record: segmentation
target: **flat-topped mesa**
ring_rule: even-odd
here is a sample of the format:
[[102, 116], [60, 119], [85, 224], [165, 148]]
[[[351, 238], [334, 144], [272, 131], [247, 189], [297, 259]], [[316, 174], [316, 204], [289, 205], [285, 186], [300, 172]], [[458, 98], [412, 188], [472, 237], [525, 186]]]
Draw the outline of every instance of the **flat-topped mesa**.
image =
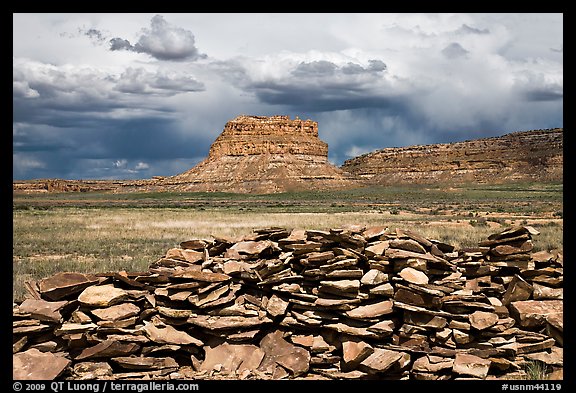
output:
[[278, 115], [269, 117], [261, 116], [251, 116], [241, 115], [226, 123], [224, 130], [211, 146], [209, 154], [209, 158], [225, 156], [239, 156], [265, 154], [294, 154], [325, 157], [327, 161], [328, 145], [318, 138], [318, 123], [311, 120], [302, 120], [298, 118], [292, 120], [287, 116]]
[[348, 173], [328, 162], [328, 145], [318, 138], [318, 123], [311, 120], [291, 119], [287, 116], [250, 116], [242, 115], [226, 123], [223, 131], [211, 146], [208, 157], [193, 168], [183, 173], [160, 180], [156, 185], [159, 189], [167, 189], [183, 191], [211, 191], [245, 193], [269, 193], [291, 191], [352, 188], [360, 184]]
[[513, 181], [526, 181], [555, 182], [563, 180], [563, 128], [515, 132], [500, 136], [449, 143], [391, 148], [386, 148], [345, 161], [342, 169], [363, 180], [368, 184], [388, 185], [403, 184], [452, 184], [469, 182], [498, 183]]

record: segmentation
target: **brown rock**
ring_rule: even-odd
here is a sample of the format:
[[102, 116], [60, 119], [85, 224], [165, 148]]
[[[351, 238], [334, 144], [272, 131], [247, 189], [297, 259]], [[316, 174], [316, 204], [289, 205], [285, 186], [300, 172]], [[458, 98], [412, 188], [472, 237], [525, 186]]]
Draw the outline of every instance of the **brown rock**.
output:
[[491, 327], [497, 324], [499, 319], [498, 315], [494, 313], [482, 311], [476, 311], [469, 315], [470, 325], [474, 328], [478, 330], [483, 330]]
[[101, 320], [114, 321], [125, 319], [134, 316], [138, 315], [141, 311], [139, 307], [132, 303], [122, 303], [102, 309], [94, 309], [90, 312]]
[[12, 362], [13, 371], [12, 375], [14, 380], [54, 380], [63, 373], [66, 368], [70, 365], [71, 361], [62, 356], [57, 355], [50, 353], [45, 353], [35, 349], [28, 349], [27, 351], [18, 353], [13, 355]]
[[188, 268], [181, 271], [174, 273], [170, 276], [171, 278], [186, 279], [197, 281], [213, 283], [218, 282], [222, 282], [227, 281], [231, 279], [231, 277], [225, 274], [220, 273], [216, 273], [204, 271], [199, 271], [192, 268]]
[[219, 365], [220, 371], [225, 373], [242, 372], [246, 370], [256, 370], [260, 365], [266, 353], [257, 346], [248, 344], [238, 344], [232, 345], [226, 342], [215, 347], [205, 346], [205, 358], [200, 367], [200, 371], [210, 371], [214, 369]]
[[270, 241], [266, 240], [264, 241], [244, 241], [234, 244], [230, 249], [235, 251], [241, 254], [253, 255], [257, 255], [270, 248], [274, 244]]
[[557, 341], [560, 346], [563, 346], [563, 313], [555, 313], [547, 315], [546, 320], [546, 333]]
[[425, 254], [426, 250], [421, 244], [414, 240], [410, 239], [393, 239], [389, 241], [390, 247], [418, 253]]
[[367, 228], [362, 232], [362, 236], [367, 240], [370, 240], [375, 238], [379, 238], [381, 236], [385, 234], [388, 229], [388, 227], [384, 226], [374, 226], [372, 227]]
[[68, 302], [66, 301], [50, 302], [43, 300], [27, 299], [19, 305], [19, 311], [22, 313], [29, 313], [32, 317], [41, 321], [52, 322], [60, 322], [62, 318], [60, 311]]
[[169, 368], [176, 369], [180, 366], [178, 364], [174, 359], [170, 357], [144, 357], [141, 356], [137, 357], [115, 357], [110, 359], [119, 366], [125, 369], [136, 370], [157, 370]]
[[362, 341], [343, 341], [342, 344], [343, 359], [344, 363], [348, 368], [353, 369], [357, 367], [361, 362], [374, 352], [374, 348], [370, 345]]
[[502, 305], [508, 306], [512, 302], [523, 300], [528, 300], [533, 292], [533, 287], [520, 276], [516, 274], [508, 285], [507, 289], [502, 299]]
[[202, 346], [203, 342], [191, 336], [185, 332], [180, 331], [169, 325], [162, 328], [154, 326], [154, 324], [144, 321], [145, 325], [143, 329], [147, 336], [153, 341], [157, 343], [164, 344], [191, 345]]
[[91, 274], [87, 274], [71, 272], [61, 272], [50, 277], [39, 281], [38, 286], [40, 291], [43, 296], [51, 300], [59, 300], [66, 297], [80, 292], [89, 286], [99, 282], [99, 278]]
[[128, 293], [122, 289], [114, 287], [111, 283], [106, 285], [97, 285], [88, 287], [79, 295], [78, 300], [84, 305], [96, 307], [107, 307], [121, 302], [128, 299]]
[[285, 314], [289, 304], [290, 303], [275, 295], [273, 295], [268, 301], [266, 308], [267, 312], [274, 317], [280, 316]]
[[410, 324], [426, 328], [440, 329], [444, 328], [447, 324], [446, 318], [439, 316], [420, 312], [404, 311], [404, 321]]
[[405, 353], [392, 350], [383, 349], [379, 348], [375, 348], [372, 354], [371, 354], [361, 362], [358, 367], [360, 370], [371, 374], [380, 373], [384, 373], [389, 369], [402, 358]]
[[457, 353], [454, 360], [453, 368], [453, 372], [460, 375], [469, 376], [484, 379], [487, 377], [491, 362], [490, 360], [481, 358], [477, 356], [469, 354], [463, 353]]
[[537, 283], [533, 283], [533, 289], [534, 289], [532, 294], [534, 300], [563, 300], [563, 288], [551, 288], [547, 286], [541, 285]]
[[455, 359], [438, 356], [430, 355], [426, 355], [421, 357], [414, 361], [412, 368], [412, 372], [437, 373], [447, 370], [451, 370], [453, 368], [454, 360]]
[[533, 248], [533, 244], [531, 240], [526, 240], [518, 246], [514, 246], [509, 244], [504, 244], [498, 245], [490, 249], [490, 253], [493, 255], [498, 256], [513, 255], [511, 254], [525, 253], [530, 252]]
[[368, 257], [380, 256], [384, 255], [385, 251], [389, 248], [389, 241], [379, 241], [373, 243], [369, 246], [365, 248], [365, 252]]
[[548, 316], [552, 314], [563, 314], [563, 301], [559, 300], [526, 300], [524, 301], [520, 301], [512, 302], [510, 306], [510, 311], [511, 315], [521, 327], [529, 328], [544, 327]]
[[193, 250], [197, 251], [201, 251], [205, 249], [208, 245], [209, 244], [207, 241], [199, 239], [193, 239], [191, 240], [185, 241], [180, 243], [180, 247], [183, 249]]
[[83, 360], [99, 358], [106, 358], [120, 356], [127, 356], [137, 352], [141, 347], [135, 343], [124, 343], [117, 341], [109, 340], [105, 340], [91, 347], [84, 349], [74, 360]]
[[303, 348], [293, 345], [283, 339], [282, 332], [277, 330], [267, 334], [260, 342], [260, 349], [264, 351], [265, 355], [259, 367], [260, 370], [265, 370], [270, 367], [275, 368], [277, 364], [288, 370], [294, 376], [298, 376], [308, 372], [310, 362], [311, 358], [310, 353]]
[[337, 280], [333, 281], [320, 281], [319, 291], [324, 292], [340, 295], [345, 295], [354, 297], [358, 291], [360, 287], [360, 280]]
[[82, 362], [74, 364], [73, 373], [78, 379], [83, 380], [88, 380], [101, 379], [104, 377], [109, 377], [113, 375], [113, 371], [110, 365], [106, 362]]

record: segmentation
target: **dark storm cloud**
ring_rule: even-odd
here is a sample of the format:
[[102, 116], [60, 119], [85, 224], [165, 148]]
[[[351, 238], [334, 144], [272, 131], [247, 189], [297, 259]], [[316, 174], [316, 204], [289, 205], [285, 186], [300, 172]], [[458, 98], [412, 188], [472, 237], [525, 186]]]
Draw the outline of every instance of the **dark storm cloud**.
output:
[[449, 59], [454, 59], [464, 57], [466, 57], [469, 52], [460, 45], [459, 43], [453, 42], [447, 46], [441, 51], [443, 55]]
[[555, 86], [551, 86], [546, 89], [529, 89], [524, 92], [524, 97], [529, 101], [555, 101], [563, 99], [563, 88], [557, 85]]
[[138, 42], [133, 45], [126, 39], [115, 37], [110, 40], [110, 50], [114, 51], [121, 50], [127, 50], [147, 54], [159, 60], [196, 60], [208, 57], [200, 52], [195, 45], [195, 38], [191, 31], [172, 25], [165, 21], [162, 15], [156, 15], [151, 20], [150, 29], [144, 28], [139, 38]]
[[[167, 105], [165, 99], [179, 94], [203, 91], [204, 86], [189, 75], [181, 72], [159, 70], [152, 72], [134, 66], [119, 74], [111, 73], [105, 70], [85, 67], [58, 66], [14, 58], [13, 73], [13, 158], [15, 178], [33, 178], [42, 176], [46, 167], [46, 176], [72, 178], [134, 178], [166, 174], [157, 172], [159, 166], [168, 167], [167, 163], [157, 164], [166, 160], [200, 156], [207, 151], [210, 141], [202, 136], [193, 136], [182, 133], [174, 108]], [[112, 166], [113, 161], [126, 160], [126, 167]], [[83, 175], [80, 171], [80, 161], [86, 163]], [[88, 164], [89, 160], [96, 160], [92, 171]]]
[[[245, 65], [237, 61], [220, 62], [215, 65], [232, 84], [255, 95], [261, 103], [276, 105], [282, 105], [306, 111], [327, 111], [349, 109], [364, 107], [398, 107], [404, 104], [403, 94], [391, 93], [386, 90], [385, 72], [387, 67], [383, 61], [376, 59], [370, 59], [366, 65], [349, 61], [341, 65], [327, 60], [303, 61], [288, 66], [284, 77], [263, 77], [254, 70], [251, 64]], [[382, 89], [374, 91], [374, 84], [379, 84]]]
[[[198, 161], [205, 156], [212, 139], [203, 135], [182, 133], [178, 129], [175, 119], [165, 119], [153, 117], [143, 117], [138, 119], [103, 119], [90, 125], [63, 128], [43, 125], [19, 125], [13, 135], [13, 151], [15, 166], [13, 176], [20, 179], [36, 177], [83, 178], [119, 178], [124, 179], [148, 177], [158, 175], [174, 174], [179, 172], [163, 172], [161, 168], [170, 168], [170, 162], [180, 162], [184, 157], [184, 165], [192, 160]], [[43, 176], [43, 168], [47, 168], [46, 176]]]

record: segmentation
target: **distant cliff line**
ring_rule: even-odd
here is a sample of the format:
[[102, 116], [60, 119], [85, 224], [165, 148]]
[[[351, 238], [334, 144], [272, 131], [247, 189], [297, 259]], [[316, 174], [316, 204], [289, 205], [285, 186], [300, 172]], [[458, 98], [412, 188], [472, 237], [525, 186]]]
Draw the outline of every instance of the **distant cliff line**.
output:
[[563, 128], [547, 129], [515, 132], [500, 136], [475, 139], [459, 142], [386, 148], [362, 155], [345, 161], [341, 168], [367, 184], [389, 185], [398, 184], [448, 184], [472, 182], [487, 183], [499, 183], [513, 181], [529, 181], [554, 182], [563, 181]]
[[[347, 160], [340, 168], [327, 164], [327, 144], [318, 139], [317, 123], [309, 120], [291, 120], [285, 116], [240, 116], [226, 124], [224, 131], [213, 143], [207, 161], [179, 175], [137, 180], [81, 180], [39, 179], [13, 182], [13, 192], [75, 192], [108, 191], [120, 192], [135, 191], [172, 191], [177, 183], [180, 191], [221, 191], [245, 193], [265, 193], [328, 188], [332, 189], [379, 185], [433, 184], [437, 185], [467, 183], [498, 183], [523, 181], [546, 182], [563, 182], [563, 128], [556, 128], [514, 132], [500, 136], [446, 143], [385, 148]], [[248, 170], [260, 166], [259, 170]]]

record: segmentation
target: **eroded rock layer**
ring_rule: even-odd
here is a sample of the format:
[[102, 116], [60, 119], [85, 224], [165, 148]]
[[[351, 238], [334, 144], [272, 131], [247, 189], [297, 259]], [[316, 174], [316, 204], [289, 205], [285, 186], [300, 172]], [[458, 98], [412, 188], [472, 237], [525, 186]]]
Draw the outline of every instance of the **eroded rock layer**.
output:
[[224, 130], [211, 146], [209, 156], [195, 167], [181, 174], [169, 177], [160, 182], [161, 186], [171, 189], [190, 191], [221, 191], [245, 193], [264, 193], [313, 189], [338, 189], [351, 187], [356, 184], [350, 175], [328, 162], [328, 145], [318, 138], [318, 123], [311, 120], [291, 119], [287, 116], [240, 116], [226, 123]]
[[485, 138], [445, 144], [421, 145], [397, 148], [387, 148], [360, 156], [346, 161], [341, 168], [370, 184], [389, 185], [400, 184], [437, 183], [450, 184], [468, 182], [486, 182], [497, 183], [513, 181], [563, 181], [563, 128], [539, 130], [511, 133], [500, 137]]

